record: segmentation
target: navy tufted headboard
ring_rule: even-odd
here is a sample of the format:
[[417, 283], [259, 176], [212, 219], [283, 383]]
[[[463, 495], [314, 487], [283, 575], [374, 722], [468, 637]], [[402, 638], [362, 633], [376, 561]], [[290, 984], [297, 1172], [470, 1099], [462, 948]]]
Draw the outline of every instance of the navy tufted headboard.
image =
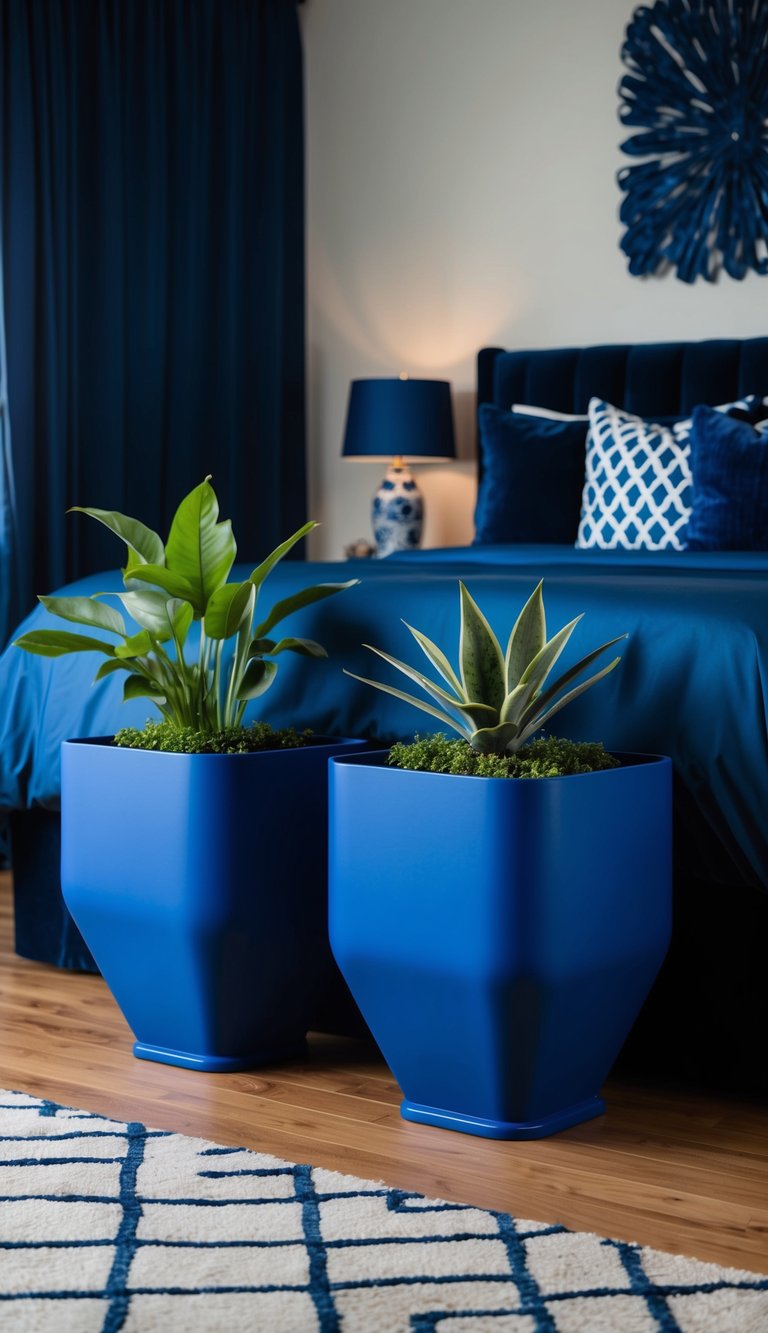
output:
[[598, 396], [641, 416], [670, 416], [689, 413], [697, 403], [718, 405], [754, 392], [768, 395], [768, 337], [745, 340], [712, 340], [700, 342], [618, 345], [511, 352], [489, 346], [478, 353], [478, 404], [488, 401], [509, 409], [514, 401], [566, 412], [586, 414], [590, 397]]

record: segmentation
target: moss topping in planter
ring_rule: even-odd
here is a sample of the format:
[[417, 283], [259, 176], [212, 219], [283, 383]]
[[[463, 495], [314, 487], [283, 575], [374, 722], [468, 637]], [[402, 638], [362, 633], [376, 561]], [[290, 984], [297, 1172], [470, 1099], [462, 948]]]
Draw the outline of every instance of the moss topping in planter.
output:
[[466, 741], [450, 739], [441, 734], [425, 737], [417, 737], [413, 743], [397, 743], [391, 748], [388, 763], [407, 770], [470, 776], [504, 778], [540, 778], [566, 776], [620, 767], [619, 761], [598, 742], [576, 742], [556, 737], [539, 738], [528, 743], [519, 751], [510, 755], [484, 754], [475, 751]]
[[158, 723], [149, 721], [143, 729], [125, 728], [117, 732], [114, 739], [117, 746], [138, 749], [178, 753], [211, 754], [231, 754], [300, 747], [311, 743], [314, 734], [310, 731], [299, 733], [292, 729], [275, 730], [266, 723], [258, 722], [244, 728], [234, 727], [211, 732], [196, 729], [190, 726], [180, 727], [165, 721]]

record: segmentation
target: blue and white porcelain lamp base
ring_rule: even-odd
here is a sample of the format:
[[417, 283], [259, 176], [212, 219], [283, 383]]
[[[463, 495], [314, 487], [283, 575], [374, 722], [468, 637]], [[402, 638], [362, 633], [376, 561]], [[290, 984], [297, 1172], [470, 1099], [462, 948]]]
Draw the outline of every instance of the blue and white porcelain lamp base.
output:
[[413, 475], [401, 457], [395, 456], [372, 502], [372, 526], [378, 557], [382, 558], [397, 551], [417, 549], [420, 544], [423, 526], [423, 499]]

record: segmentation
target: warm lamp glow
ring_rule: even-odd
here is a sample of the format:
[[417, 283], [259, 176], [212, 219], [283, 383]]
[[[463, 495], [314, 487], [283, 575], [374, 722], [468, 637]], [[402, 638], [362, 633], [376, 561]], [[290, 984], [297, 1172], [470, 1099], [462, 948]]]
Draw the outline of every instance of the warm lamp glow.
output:
[[499, 341], [509, 346], [514, 331], [534, 302], [533, 281], [512, 254], [489, 257], [480, 245], [462, 252], [461, 266], [453, 269], [448, 283], [444, 272], [424, 264], [421, 258], [410, 267], [403, 252], [388, 256], [380, 250], [371, 251], [363, 236], [356, 237], [359, 253], [332, 255], [323, 241], [315, 237], [311, 266], [313, 303], [349, 355], [375, 366], [406, 364], [419, 374], [450, 373], [470, 374], [477, 348]]

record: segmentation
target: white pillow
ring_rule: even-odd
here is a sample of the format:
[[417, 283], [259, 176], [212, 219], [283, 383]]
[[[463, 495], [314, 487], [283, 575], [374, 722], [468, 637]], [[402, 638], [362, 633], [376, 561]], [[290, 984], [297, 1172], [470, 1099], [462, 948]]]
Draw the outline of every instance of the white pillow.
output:
[[[627, 549], [685, 549], [685, 531], [691, 513], [692, 493], [689, 439], [693, 422], [688, 418], [663, 426], [618, 409], [600, 398], [592, 398], [589, 405], [589, 425], [581, 516], [576, 543], [576, 548]], [[756, 399], [719, 406], [716, 410], [726, 412], [733, 408], [750, 409]]]
[[576, 415], [564, 413], [549, 409], [533, 405], [526, 405], [513, 403], [511, 410], [519, 414], [538, 417], [560, 421], [582, 421], [587, 422], [589, 419], [588, 415]]

